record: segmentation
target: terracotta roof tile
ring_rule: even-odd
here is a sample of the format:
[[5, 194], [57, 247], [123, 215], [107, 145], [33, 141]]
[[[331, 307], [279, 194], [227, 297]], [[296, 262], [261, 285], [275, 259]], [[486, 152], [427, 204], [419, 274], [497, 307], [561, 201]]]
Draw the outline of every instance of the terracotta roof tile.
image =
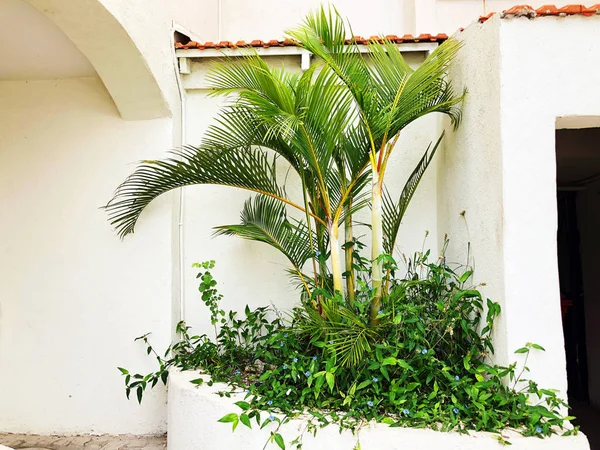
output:
[[[490, 13], [485, 16], [480, 16], [479, 21], [479, 22], [483, 23], [491, 18], [495, 13], [496, 12], [491, 12], [493, 13]], [[464, 29], [465, 28], [461, 28], [460, 31], [463, 31]]]
[[[518, 5], [506, 10], [501, 13], [501, 18], [524, 17], [531, 18], [549, 16], [560, 16], [581, 15], [585, 16], [600, 15], [600, 4], [596, 4], [589, 7], [579, 4], [570, 4], [560, 7], [551, 4], [547, 4], [538, 8], [534, 8], [528, 5]], [[480, 18], [482, 22], [490, 18], [491, 14], [487, 16]]]
[[[547, 16], [558, 16], [581, 15], [585, 16], [600, 15], [600, 3], [588, 7], [580, 4], [571, 4], [561, 7], [550, 4], [535, 9], [528, 5], [517, 5], [502, 12], [500, 18], [524, 17], [533, 18]], [[192, 41], [185, 44], [181, 43], [175, 43], [176, 49], [212, 49], [229, 48], [233, 49], [241, 47], [263, 47], [265, 48], [283, 46], [299, 46], [299, 43], [293, 40], [286, 39], [282, 40], [271, 40], [267, 41], [257, 40], [253, 40], [248, 43], [242, 40], [235, 43], [228, 41], [222, 41], [217, 44], [210, 42], [201, 43]], [[406, 34], [401, 37], [391, 34], [384, 37], [387, 40], [398, 44], [403, 43], [436, 42], [440, 43], [448, 39], [447, 34], [421, 34], [417, 36]], [[346, 40], [346, 44], [350, 44], [355, 43], [361, 45], [366, 45], [370, 42], [382, 42], [381, 36], [373, 36], [366, 38], [359, 36], [355, 36], [350, 39]], [[482, 23], [490, 19], [495, 14], [493, 12], [485, 16], [481, 16], [478, 20]], [[460, 27], [459, 32], [465, 29]]]
[[[254, 40], [248, 43], [242, 40], [235, 43], [228, 41], [222, 41], [217, 44], [210, 42], [200, 43], [195, 41], [191, 41], [185, 44], [179, 43], [175, 44], [176, 49], [211, 49], [249, 47], [265, 47], [263, 48], [286, 46], [299, 46], [298, 42], [287, 39], [282, 40], [272, 40], [266, 41], [258, 40]], [[384, 38], [397, 44], [404, 43], [433, 42], [441, 43], [449, 38], [446, 34], [441, 33], [436, 35], [428, 34], [421, 34], [418, 36], [407, 34], [401, 37], [394, 35], [388, 35]], [[355, 43], [361, 45], [367, 45], [370, 41], [381, 42], [383, 39], [379, 36], [373, 36], [366, 38], [359, 36], [354, 36], [353, 38], [346, 40], [346, 44]]]

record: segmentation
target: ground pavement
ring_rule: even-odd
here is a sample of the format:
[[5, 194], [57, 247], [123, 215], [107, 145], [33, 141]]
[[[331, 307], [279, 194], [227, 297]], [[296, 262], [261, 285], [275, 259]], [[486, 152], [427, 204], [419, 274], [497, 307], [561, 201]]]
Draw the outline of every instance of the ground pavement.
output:
[[131, 450], [135, 449], [154, 450], [165, 450], [167, 447], [166, 440], [166, 436], [155, 436], [145, 437], [124, 435], [118, 436], [47, 436], [12, 434], [0, 434], [0, 450], [3, 445], [13, 449], [28, 450]]

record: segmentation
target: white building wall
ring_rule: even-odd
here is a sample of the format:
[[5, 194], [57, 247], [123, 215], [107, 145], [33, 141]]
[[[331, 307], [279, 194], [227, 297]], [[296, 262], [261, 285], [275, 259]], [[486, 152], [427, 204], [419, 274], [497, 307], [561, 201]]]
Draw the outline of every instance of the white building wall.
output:
[[[540, 18], [531, 23], [526, 19], [502, 20], [500, 28], [501, 37], [502, 71], [501, 124], [504, 177], [504, 212], [506, 231], [504, 237], [504, 252], [506, 291], [506, 300], [512, 304], [506, 311], [506, 319], [509, 324], [508, 348], [517, 348], [525, 341], [541, 343], [547, 350], [546, 354], [536, 356], [531, 362], [531, 368], [546, 385], [566, 390], [564, 348], [561, 324], [556, 241], [557, 224], [555, 130], [557, 117], [570, 116], [600, 116], [600, 93], [581, 88], [600, 81], [596, 66], [600, 56], [600, 47], [595, 39], [600, 31], [600, 18], [577, 16], [565, 19], [553, 17]], [[583, 44], [574, 46], [575, 41]]]
[[[458, 67], [470, 91], [464, 115], [464, 122], [447, 154], [455, 156], [457, 175], [455, 179], [448, 178], [441, 187], [455, 192], [449, 198], [466, 195], [453, 183], [458, 179], [465, 179], [474, 197], [466, 201], [467, 217], [478, 279], [488, 283], [485, 293], [503, 305], [503, 317], [496, 338], [499, 362], [504, 363], [519, 359], [512, 352], [527, 342], [534, 342], [546, 347], [546, 353], [534, 353], [529, 361], [531, 376], [542, 385], [566, 391], [564, 346], [561, 326], [556, 243], [556, 181], [555, 130], [557, 118], [565, 116], [600, 116], [600, 93], [582, 87], [599, 80], [595, 66], [600, 56], [600, 49], [594, 37], [600, 30], [600, 20], [595, 17], [543, 17], [531, 21], [527, 19], [501, 19], [497, 16], [483, 24], [474, 24], [458, 36], [466, 42]], [[442, 214], [441, 223], [458, 227], [457, 208]], [[489, 93], [498, 92], [500, 96], [477, 97], [485, 83], [496, 85]], [[489, 70], [488, 62], [492, 54], [501, 79], [494, 78], [495, 70]], [[476, 175], [487, 167], [497, 168], [491, 178]], [[474, 231], [472, 223], [480, 221], [489, 234]], [[494, 165], [479, 160], [482, 154], [491, 157]], [[477, 258], [477, 251], [487, 247], [485, 256]], [[464, 235], [459, 243], [464, 244], [468, 238]], [[467, 152], [462, 160], [458, 155]]]
[[[504, 296], [502, 272], [503, 265], [502, 242], [503, 231], [501, 138], [500, 133], [500, 51], [498, 45], [498, 28], [476, 23], [457, 36], [464, 44], [451, 70], [450, 77], [456, 89], [469, 88], [463, 107], [463, 120], [457, 132], [448, 131], [445, 146], [439, 160], [438, 209], [438, 226], [440, 243], [446, 234], [450, 241], [447, 254], [450, 265], [471, 265], [474, 269], [473, 280], [475, 285], [486, 283], [483, 294], [501, 303]], [[500, 339], [495, 340], [496, 357], [503, 362], [508, 359], [506, 344]], [[507, 331], [502, 315], [496, 323], [496, 333], [499, 337]]]
[[[222, 38], [233, 41], [240, 39], [261, 39], [268, 40], [282, 37], [284, 31], [297, 26], [307, 13], [316, 9], [323, 3], [319, 0], [305, 0], [301, 2], [293, 0], [266, 0], [258, 3], [250, 2], [241, 2], [234, 0], [222, 0]], [[411, 0], [375, 0], [368, 5], [358, 0], [332, 2], [343, 16], [348, 18], [352, 26], [355, 35], [367, 37], [384, 33], [388, 34], [399, 33], [403, 30], [412, 29], [413, 13], [413, 6]]]
[[[500, 12], [515, 5], [515, 1], [507, 0], [374, 0], [368, 3], [358, 0], [339, 0], [330, 2], [351, 22], [355, 35], [366, 37], [384, 34], [395, 34], [399, 35], [428, 33], [433, 34], [442, 33], [453, 34], [458, 28], [466, 27], [481, 16], [494, 12]], [[266, 0], [259, 2], [241, 2], [237, 0], [210, 0], [203, 2], [202, 9], [192, 5], [194, 0], [186, 0], [189, 4], [182, 7], [183, 14], [177, 20], [188, 28], [199, 40], [218, 42], [222, 40], [234, 41], [243, 40], [250, 41], [256, 39], [264, 40], [279, 39], [283, 37], [286, 30], [297, 25], [307, 12], [314, 10], [325, 2], [318, 0]], [[527, 2], [531, 6], [536, 8], [548, 3], [540, 0]]]
[[0, 82], [0, 431], [42, 433], [157, 433], [165, 430], [165, 393], [161, 388], [148, 395], [141, 407], [125, 398], [123, 383], [116, 366], [143, 371], [154, 370], [154, 361], [145, 355], [143, 344], [133, 342], [133, 338], [149, 331], [153, 331], [153, 343], [164, 349], [170, 340], [171, 290], [171, 220], [169, 195], [155, 202], [144, 215], [135, 237], [120, 242], [106, 222], [106, 214], [98, 208], [107, 202], [115, 188], [133, 168], [131, 162], [150, 157], [160, 157], [171, 146], [171, 119], [131, 122], [122, 120], [101, 81], [96, 78], [84, 79]]
[[[277, 39], [319, 1], [242, 3], [231, 0], [164, 2], [102, 0], [102, 4], [117, 18], [141, 54], [175, 118], [133, 122], [123, 121], [99, 79], [0, 82], [0, 237], [0, 374], [0, 431], [48, 433], [155, 433], [165, 431], [164, 393], [160, 389], [147, 396], [142, 407], [126, 400], [116, 365], [148, 372], [155, 367], [134, 337], [151, 330], [157, 348], [167, 347], [174, 320], [178, 319], [178, 223], [177, 194], [157, 200], [142, 217], [135, 235], [121, 243], [111, 231], [101, 207], [139, 159], [161, 157], [179, 138], [177, 87], [172, 65], [170, 34], [174, 21], [204, 40]], [[471, 41], [455, 77], [471, 88], [462, 129], [451, 138], [437, 180], [434, 166], [425, 177], [401, 227], [401, 251], [409, 254], [421, 247], [425, 229], [433, 236], [425, 245], [438, 253], [435, 237], [449, 231], [457, 261], [463, 261], [466, 240], [476, 243], [472, 249], [478, 280], [488, 282], [488, 294], [506, 307], [498, 335], [510, 331], [510, 338], [497, 341], [498, 353], [508, 360], [513, 349], [530, 340], [548, 347], [549, 353], [531, 362], [545, 385], [564, 388], [564, 363], [560, 356], [558, 293], [552, 231], [537, 231], [556, 221], [551, 177], [541, 168], [552, 169], [553, 137], [546, 137], [557, 115], [584, 114], [600, 116], [595, 90], [582, 88], [585, 74], [595, 74], [596, 50], [593, 45], [599, 19], [582, 18], [499, 21], [464, 31]], [[283, 272], [285, 262], [267, 246], [232, 238], [211, 239], [212, 226], [237, 221], [246, 193], [218, 188], [197, 187], [185, 190], [183, 279], [188, 320], [208, 332], [206, 310], [201, 309], [191, 262], [215, 258], [226, 308], [275, 304], [286, 308], [297, 299]], [[382, 0], [366, 4], [354, 0], [337, 3], [360, 35], [451, 32], [485, 12], [480, 1]], [[437, 120], [431, 117], [405, 130], [395, 162], [387, 174], [392, 190], [398, 192], [428, 143], [437, 137]], [[188, 88], [187, 143], [197, 144], [217, 106], [201, 87]], [[30, 0], [51, 18], [59, 0]], [[576, 37], [567, 36], [566, 22], [575, 23]], [[511, 75], [500, 80], [491, 75], [501, 69]], [[522, 164], [535, 164], [541, 169], [525, 171]], [[459, 215], [465, 209], [468, 231]], [[504, 2], [488, 0], [488, 6]]]

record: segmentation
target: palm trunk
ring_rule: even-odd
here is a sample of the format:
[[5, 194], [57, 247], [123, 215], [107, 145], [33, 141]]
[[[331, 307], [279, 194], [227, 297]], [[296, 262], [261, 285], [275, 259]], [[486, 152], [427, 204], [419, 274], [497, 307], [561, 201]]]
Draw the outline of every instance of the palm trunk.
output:
[[339, 292], [343, 294], [342, 278], [342, 274], [340, 257], [339, 234], [339, 228], [337, 223], [332, 223], [329, 228], [330, 251], [332, 270], [334, 288], [334, 292]]
[[379, 174], [374, 168], [372, 183], [372, 276], [372, 284], [374, 295], [371, 303], [370, 320], [371, 324], [376, 324], [380, 321], [377, 319], [382, 303], [382, 264], [378, 260], [383, 251], [382, 203], [382, 186], [379, 178]]
[[353, 245], [351, 244], [353, 240], [353, 231], [352, 216], [350, 212], [352, 205], [352, 201], [350, 198], [346, 207], [346, 213], [344, 229], [345, 229], [345, 241], [346, 245], [345, 250], [345, 267], [347, 276], [346, 277], [346, 287], [348, 302], [353, 302], [354, 298], [355, 288], [354, 271], [352, 266], [353, 262]]

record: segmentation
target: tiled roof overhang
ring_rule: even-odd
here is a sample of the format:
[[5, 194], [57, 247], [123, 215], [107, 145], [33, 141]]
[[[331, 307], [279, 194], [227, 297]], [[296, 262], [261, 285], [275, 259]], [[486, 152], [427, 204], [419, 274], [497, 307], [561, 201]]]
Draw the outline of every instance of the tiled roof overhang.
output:
[[[517, 5], [500, 13], [500, 18], [526, 17], [531, 19], [536, 17], [553, 16], [562, 17], [576, 15], [589, 16], [600, 15], [600, 3], [589, 7], [579, 4], [570, 4], [562, 7], [558, 7], [554, 5], [544, 5], [538, 8], [534, 8], [528, 5]], [[298, 47], [299, 43], [290, 39], [265, 41], [259, 40], [254, 40], [250, 42], [242, 41], [233, 42], [229, 41], [222, 41], [218, 43], [190, 41], [186, 43], [176, 43], [175, 47], [179, 50], [198, 49], [196, 50], [215, 49], [264, 48], [283, 47]], [[384, 38], [396, 44], [413, 43], [441, 43], [448, 39], [447, 34], [421, 34], [417, 36], [406, 34], [401, 37], [394, 35], [388, 35]], [[374, 41], [381, 42], [381, 37], [373, 36], [366, 38], [357, 36], [347, 40], [346, 43], [364, 45]], [[483, 23], [497, 13], [493, 13], [480, 17], [479, 21]]]
[[[201, 42], [191, 41], [185, 44], [180, 43], [176, 43], [176, 49], [197, 49], [201, 50], [210, 49], [221, 49], [228, 48], [232, 49], [253, 47], [254, 48], [288, 47], [299, 46], [298, 42], [288, 39], [283, 40], [272, 40], [268, 41], [254, 40], [250, 42], [242, 41], [238, 41], [234, 43], [229, 41], [222, 41], [218, 43], [210, 42], [199, 43]], [[415, 36], [407, 34], [401, 37], [394, 35], [388, 35], [384, 38], [396, 44], [428, 42], [440, 43], [448, 39], [447, 34], [439, 34], [435, 35], [427, 34], [422, 34]], [[366, 38], [356, 36], [346, 41], [347, 44], [353, 44], [364, 45], [376, 41], [380, 42], [383, 40], [378, 36], [373, 36]]]
[[[577, 15], [587, 16], [600, 15], [600, 4], [596, 4], [589, 7], [579, 4], [570, 4], [562, 7], [558, 7], [554, 5], [544, 5], [538, 8], [534, 8], [528, 5], [518, 5], [503, 11], [499, 16], [502, 18], [526, 17], [532, 19], [537, 17], [554, 16], [563, 17]], [[497, 13], [491, 13], [487, 15], [479, 18], [480, 22], [484, 22]]]

